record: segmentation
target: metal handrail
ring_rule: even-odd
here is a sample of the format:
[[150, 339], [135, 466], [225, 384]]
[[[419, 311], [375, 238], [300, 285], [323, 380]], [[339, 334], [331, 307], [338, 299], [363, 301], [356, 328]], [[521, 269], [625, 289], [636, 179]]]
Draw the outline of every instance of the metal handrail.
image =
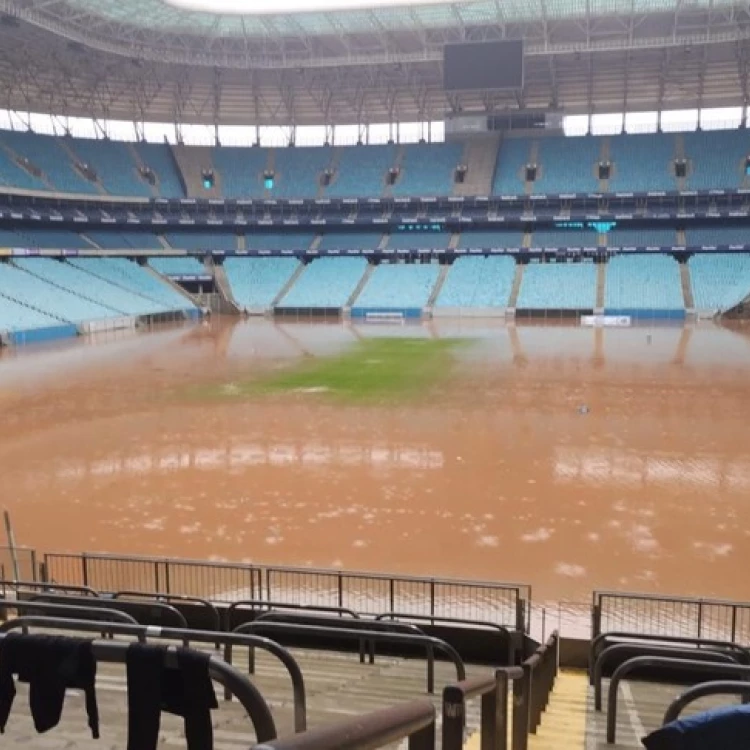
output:
[[633, 633], [625, 631], [608, 631], [597, 635], [591, 640], [589, 650], [589, 669], [595, 663], [598, 653], [601, 644], [611, 638], [636, 643], [641, 641], [667, 644], [672, 643], [698, 646], [720, 647], [728, 651], [737, 651], [745, 657], [748, 664], [750, 664], [750, 649], [730, 641], [678, 636], [667, 636]]
[[125, 590], [115, 592], [111, 594], [102, 595], [102, 598], [110, 598], [115, 600], [119, 598], [129, 597], [150, 600], [162, 600], [167, 603], [172, 601], [197, 604], [203, 607], [209, 611], [213, 626], [212, 629], [219, 631], [221, 630], [221, 620], [219, 612], [215, 605], [205, 599], [198, 597], [185, 595], [164, 593], [148, 593], [140, 591], [135, 591]]
[[[258, 689], [233, 666], [213, 656], [209, 656], [208, 670], [211, 677], [233, 693], [244, 707], [253, 725], [259, 742], [266, 742], [274, 739], [277, 735], [274, 719], [268, 706]], [[98, 662], [115, 663], [126, 664], [128, 650], [131, 644], [115, 641], [92, 641], [93, 657]], [[176, 649], [170, 647], [166, 653], [167, 666], [176, 666]], [[0, 639], [7, 637], [7, 633], [1, 633]]]
[[[165, 613], [172, 617], [176, 623], [175, 627], [184, 629], [188, 629], [188, 624], [183, 614], [172, 605], [161, 602], [143, 602], [142, 604], [150, 608], [154, 611]], [[43, 594], [40, 594], [31, 596], [28, 601], [33, 601], [48, 602], [52, 604], [68, 604], [73, 597], [67, 597], [63, 595]], [[98, 598], [90, 601], [100, 602], [104, 605], [112, 604], [115, 600], [102, 598]], [[98, 604], [90, 604], [92, 610], [100, 605]], [[117, 606], [112, 606], [108, 608], [117, 610]], [[137, 606], [137, 602], [131, 602]]]
[[[481, 697], [480, 750], [507, 750], [507, 738], [508, 688], [510, 680], [523, 678], [523, 669], [519, 667], [510, 667], [497, 670], [493, 676], [471, 678], [445, 687], [443, 691], [443, 712], [442, 745], [443, 750], [462, 750], [464, 743], [464, 734], [466, 719], [466, 701], [476, 697]], [[517, 729], [518, 712], [514, 710], [514, 736]], [[520, 727], [524, 732], [526, 727]]]
[[420, 700], [373, 712], [348, 721], [329, 726], [311, 730], [303, 734], [296, 735], [257, 745], [255, 750], [375, 750], [408, 737], [408, 750], [435, 750], [435, 708], [429, 701]]
[[475, 626], [498, 631], [508, 637], [509, 648], [508, 659], [508, 664], [512, 666], [515, 662], [515, 655], [516, 651], [513, 636], [510, 629], [506, 626], [488, 621], [450, 617], [440, 617], [428, 615], [416, 615], [407, 613], [391, 612], [385, 612], [374, 617], [375, 621], [387, 619], [397, 620], [410, 619], [422, 622], [454, 624]]
[[54, 593], [55, 591], [77, 593], [89, 596], [98, 597], [99, 593], [92, 588], [84, 586], [35, 581], [22, 581], [0, 580], [0, 587], [3, 591], [3, 596], [5, 596], [5, 589], [9, 588], [17, 590], [20, 589], [40, 589], [45, 592]]
[[617, 702], [619, 685], [626, 675], [640, 667], [662, 667], [678, 671], [720, 673], [728, 675], [746, 675], [750, 679], [750, 666], [712, 663], [673, 658], [640, 656], [631, 659], [618, 666], [610, 680], [608, 691], [608, 699], [606, 728], [607, 744], [614, 744], [616, 736]]
[[[348, 628], [355, 629], [377, 630], [384, 632], [409, 632], [419, 635], [425, 635], [421, 628], [414, 624], [396, 622], [388, 623], [370, 620], [355, 619], [346, 621], [341, 618], [322, 615], [308, 615], [301, 611], [285, 612], [276, 612], [272, 610], [259, 615], [251, 622], [282, 622], [289, 621], [335, 628], [339, 627], [339, 623], [344, 623]], [[365, 663], [365, 652], [368, 652], [370, 665], [375, 663], [375, 643], [362, 637], [359, 650], [360, 663]]]
[[241, 600], [232, 602], [227, 609], [227, 615], [229, 618], [235, 610], [242, 608], [273, 609], [285, 609], [337, 614], [346, 615], [356, 619], [360, 618], [359, 614], [350, 608], [319, 605], [292, 604], [282, 602], [252, 599], [254, 600]]
[[[519, 729], [518, 744], [514, 743], [514, 750], [526, 750], [528, 743], [528, 733], [535, 733], [547, 704], [557, 675], [559, 656], [559, 631], [554, 631], [545, 643], [538, 647], [533, 654], [522, 663], [521, 667], [524, 673], [523, 679], [514, 682], [514, 705], [519, 707], [524, 706], [525, 717], [519, 717], [519, 721], [523, 721], [524, 732]], [[538, 672], [542, 673], [538, 679], [541, 685], [541, 690], [536, 689], [537, 683], [534, 674]]]
[[669, 658], [684, 658], [689, 659], [693, 658], [697, 661], [705, 662], [737, 664], [730, 654], [712, 651], [706, 649], [696, 653], [695, 649], [691, 650], [665, 646], [661, 647], [654, 646], [644, 647], [637, 644], [615, 644], [603, 650], [597, 658], [592, 672], [595, 697], [595, 711], [601, 711], [602, 701], [602, 682], [604, 667], [613, 657], [624, 654], [632, 656], [663, 656]]
[[459, 654], [451, 645], [440, 639], [424, 635], [387, 632], [372, 630], [358, 630], [266, 621], [262, 622], [255, 621], [241, 625], [232, 632], [238, 633], [265, 630], [282, 634], [319, 636], [352, 640], [358, 641], [364, 637], [374, 642], [424, 646], [427, 654], [428, 671], [427, 678], [427, 693], [434, 694], [434, 649], [443, 652], [455, 666], [458, 681], [463, 681], [466, 677], [465, 665]]
[[663, 726], [678, 719], [680, 714], [690, 703], [710, 695], [742, 695], [745, 703], [750, 697], [750, 683], [735, 681], [711, 681], [693, 686], [680, 695], [671, 702], [663, 717]]
[[[8, 632], [15, 629], [22, 629], [25, 633], [29, 627], [38, 627], [62, 630], [85, 632], [104, 632], [109, 635], [132, 635], [137, 637], [139, 641], [145, 642], [150, 638], [173, 640], [180, 640], [186, 648], [192, 643], [213, 643], [218, 640], [225, 646], [224, 659], [228, 664], [232, 664], [232, 646], [264, 649], [280, 660], [288, 672], [292, 684], [295, 728], [295, 732], [305, 731], [307, 714], [306, 701], [306, 692], [303, 674], [297, 662], [288, 650], [273, 640], [260, 636], [250, 634], [218, 633], [211, 631], [185, 630], [135, 624], [93, 623], [83, 620], [36, 617], [22, 617], [0, 624], [0, 633]], [[231, 700], [231, 692], [227, 690], [225, 694], [225, 700]]]
[[73, 617], [78, 616], [84, 620], [99, 622], [117, 622], [127, 624], [138, 624], [134, 617], [120, 610], [96, 606], [92, 607], [27, 600], [14, 600], [0, 599], [0, 609], [12, 609], [17, 611], [34, 612], [52, 615], [58, 614], [62, 616], [69, 615]]

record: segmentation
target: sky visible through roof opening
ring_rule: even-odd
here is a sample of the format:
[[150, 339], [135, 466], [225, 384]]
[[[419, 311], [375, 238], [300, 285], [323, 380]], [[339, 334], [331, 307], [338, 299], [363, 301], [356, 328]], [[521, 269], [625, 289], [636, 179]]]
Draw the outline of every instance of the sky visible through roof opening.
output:
[[455, 0], [408, 0], [164, 0], [168, 5], [188, 11], [198, 11], [225, 14], [239, 14], [244, 15], [315, 12], [339, 10], [360, 9], [413, 5], [448, 3]]

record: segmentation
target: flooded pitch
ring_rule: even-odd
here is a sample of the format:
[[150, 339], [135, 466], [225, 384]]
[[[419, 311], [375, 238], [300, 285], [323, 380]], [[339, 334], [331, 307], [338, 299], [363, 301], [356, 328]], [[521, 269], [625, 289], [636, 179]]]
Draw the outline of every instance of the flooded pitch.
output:
[[[522, 581], [533, 585], [534, 601], [587, 600], [592, 588], [609, 588], [747, 599], [746, 571], [750, 560], [750, 336], [707, 324], [693, 328], [613, 329], [445, 323], [403, 327], [214, 322], [210, 326], [165, 330], [109, 341], [72, 343], [55, 348], [3, 353], [0, 357], [0, 467], [4, 505], [11, 511], [19, 543], [46, 551], [99, 551]], [[293, 367], [296, 360], [341, 352], [362, 336], [468, 337], [473, 343], [461, 347], [453, 376], [412, 404], [339, 404], [316, 392], [262, 395], [244, 399], [200, 399], [191, 394], [195, 384], [227, 385], [251, 372]]]

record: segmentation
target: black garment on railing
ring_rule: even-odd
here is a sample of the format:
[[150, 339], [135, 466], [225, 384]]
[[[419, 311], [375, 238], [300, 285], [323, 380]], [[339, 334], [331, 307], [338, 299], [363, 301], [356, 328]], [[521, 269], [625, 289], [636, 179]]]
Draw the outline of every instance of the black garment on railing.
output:
[[708, 747], [717, 750], [745, 750], [750, 747], [750, 705], [734, 705], [714, 709], [676, 720], [656, 730], [642, 740], [647, 750], [703, 750]]
[[129, 646], [126, 659], [128, 698], [128, 750], [157, 750], [161, 710], [184, 717], [188, 750], [211, 750], [213, 746], [213, 731], [210, 710], [218, 707], [208, 668], [210, 658], [208, 654], [177, 648], [175, 669], [166, 665], [167, 647], [134, 643]]
[[29, 704], [35, 728], [40, 734], [56, 727], [61, 718], [66, 688], [75, 688], [84, 690], [89, 726], [95, 739], [99, 739], [99, 717], [95, 688], [96, 666], [91, 640], [45, 635], [23, 635], [9, 634], [0, 641], [0, 733], [4, 732], [16, 692], [12, 675], [18, 675], [19, 682], [29, 683]]

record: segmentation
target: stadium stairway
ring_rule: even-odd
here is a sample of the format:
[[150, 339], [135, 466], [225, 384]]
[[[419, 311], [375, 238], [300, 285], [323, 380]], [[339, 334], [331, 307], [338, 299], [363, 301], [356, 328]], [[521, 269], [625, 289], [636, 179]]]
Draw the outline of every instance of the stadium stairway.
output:
[[212, 271], [214, 279], [215, 288], [221, 301], [218, 312], [225, 313], [237, 314], [241, 313], [241, 308], [237, 303], [231, 290], [231, 286], [227, 277], [224, 266], [212, 263]]
[[516, 263], [515, 274], [508, 302], [508, 310], [515, 311], [521, 286], [523, 278], [524, 264]]
[[426, 307], [428, 314], [431, 314], [435, 303], [442, 289], [451, 266], [449, 265], [442, 265], [440, 271], [438, 278], [427, 302]]
[[[212, 159], [212, 149], [207, 147], [172, 145], [172, 151], [183, 182], [185, 193], [188, 197], [219, 198], [223, 197], [221, 176], [214, 166]], [[212, 169], [214, 176], [214, 187], [207, 191], [203, 186], [203, 169]]]
[[486, 135], [476, 135], [465, 142], [462, 158], [462, 162], [467, 168], [465, 179], [463, 183], [454, 183], [453, 194], [457, 196], [466, 196], [487, 195], [491, 194], [500, 143], [500, 134], [494, 133]]
[[367, 283], [375, 267], [373, 264], [368, 262], [367, 266], [363, 275], [356, 286], [354, 290], [348, 299], [344, 309], [345, 313], [349, 313], [353, 304]]
[[149, 264], [147, 264], [143, 267], [150, 272], [155, 277], [172, 288], [186, 298], [193, 304], [199, 307], [201, 307], [200, 299], [187, 291], [171, 278], [165, 274], [161, 273]]
[[300, 262], [292, 275], [281, 289], [270, 305], [270, 309], [273, 310], [287, 294], [305, 269], [305, 263]]
[[681, 262], [679, 265], [682, 291], [686, 312], [693, 313], [695, 309], [695, 305], [689, 266], [687, 262]]
[[604, 308], [605, 299], [606, 277], [606, 273], [607, 267], [606, 263], [599, 263], [597, 266], [597, 275], [596, 298], [595, 312], [600, 315]]

